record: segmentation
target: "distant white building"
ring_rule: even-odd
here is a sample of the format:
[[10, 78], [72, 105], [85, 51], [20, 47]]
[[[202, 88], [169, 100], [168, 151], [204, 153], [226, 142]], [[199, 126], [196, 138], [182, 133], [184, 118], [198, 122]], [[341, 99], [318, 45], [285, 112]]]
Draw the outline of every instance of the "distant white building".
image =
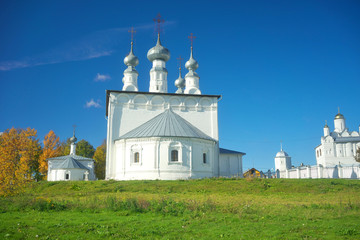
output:
[[325, 167], [333, 166], [341, 164], [342, 165], [350, 165], [357, 164], [354, 158], [356, 154], [356, 150], [360, 147], [360, 125], [359, 128], [359, 132], [355, 131], [349, 131], [346, 127], [345, 117], [339, 112], [334, 119], [334, 131], [330, 133], [330, 130], [327, 124], [325, 124], [324, 129], [324, 135], [321, 139], [321, 144], [315, 148], [315, 153], [316, 157], [317, 165], [321, 165]]
[[81, 156], [76, 155], [76, 142], [77, 140], [75, 136], [75, 131], [72, 138], [70, 138], [71, 143], [70, 148], [70, 155], [63, 156], [47, 159], [48, 163], [48, 170], [47, 181], [59, 181], [80, 180], [95, 180], [96, 178], [94, 172], [94, 160], [90, 158], [86, 158]]
[[138, 58], [134, 55], [132, 42], [130, 52], [123, 61], [128, 66], [124, 73], [123, 81], [124, 85], [122, 91], [112, 90], [107, 90], [106, 94], [107, 138], [106, 171], [106, 179], [124, 180], [147, 179], [156, 179], [169, 180], [199, 178], [223, 176], [229, 177], [234, 176], [242, 177], [242, 157], [245, 153], [228, 150], [219, 148], [218, 119], [218, 103], [220, 96], [216, 95], [203, 95], [200, 90], [199, 83], [199, 76], [195, 71], [199, 66], [193, 55], [193, 48], [191, 47], [190, 59], [184, 64], [188, 71], [184, 79], [181, 75], [181, 67], [179, 71], [179, 78], [175, 80], [175, 84], [178, 89], [175, 93], [168, 93], [166, 63], [170, 58], [170, 51], [161, 45], [159, 33], [156, 45], [148, 51], [147, 56], [152, 63], [152, 67], [150, 71], [149, 92], [139, 92], [137, 84], [138, 74], [135, 68], [139, 63]]
[[[313, 166], [305, 165], [302, 164], [297, 167], [292, 167], [291, 162], [291, 158], [281, 147], [281, 151], [276, 154], [275, 161], [275, 167], [276, 171], [273, 175], [278, 178], [343, 178], [360, 179], [360, 163], [355, 161], [356, 150], [360, 147], [360, 128], [358, 132], [354, 131], [350, 133], [346, 127], [344, 116], [340, 112], [335, 116], [334, 123], [334, 131], [330, 132], [328, 125], [326, 124], [324, 128], [324, 135], [321, 139], [321, 144], [315, 148], [315, 150], [317, 165]], [[267, 176], [271, 177], [272, 175], [269, 171]]]
[[281, 148], [280, 152], [277, 153], [274, 160], [275, 162], [275, 170], [280, 172], [281, 174], [280, 178], [285, 178], [286, 176], [285, 172], [287, 171], [285, 170], [291, 169], [292, 165], [291, 164], [291, 158], [283, 149], [281, 144]]

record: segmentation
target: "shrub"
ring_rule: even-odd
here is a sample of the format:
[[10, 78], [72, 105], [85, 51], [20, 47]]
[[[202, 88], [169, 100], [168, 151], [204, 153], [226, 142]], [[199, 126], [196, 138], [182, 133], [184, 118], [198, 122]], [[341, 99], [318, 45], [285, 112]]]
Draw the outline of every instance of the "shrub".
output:
[[41, 197], [35, 199], [31, 202], [29, 207], [34, 210], [43, 211], [51, 211], [49, 210], [58, 211], [65, 210], [67, 207], [65, 203], [61, 202], [57, 202], [50, 199], [46, 199]]

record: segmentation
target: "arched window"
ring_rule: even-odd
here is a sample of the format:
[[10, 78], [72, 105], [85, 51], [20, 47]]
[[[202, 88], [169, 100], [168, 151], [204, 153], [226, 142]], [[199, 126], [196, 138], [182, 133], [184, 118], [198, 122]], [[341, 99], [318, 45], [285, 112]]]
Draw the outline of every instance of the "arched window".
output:
[[206, 153], [203, 153], [203, 163], [206, 164], [207, 162], [207, 158]]
[[171, 153], [171, 161], [174, 162], [178, 162], [178, 150], [172, 150]]
[[65, 175], [65, 180], [69, 180], [70, 179], [70, 175], [69, 172], [66, 172]]
[[134, 155], [134, 163], [139, 163], [139, 152], [135, 152]]

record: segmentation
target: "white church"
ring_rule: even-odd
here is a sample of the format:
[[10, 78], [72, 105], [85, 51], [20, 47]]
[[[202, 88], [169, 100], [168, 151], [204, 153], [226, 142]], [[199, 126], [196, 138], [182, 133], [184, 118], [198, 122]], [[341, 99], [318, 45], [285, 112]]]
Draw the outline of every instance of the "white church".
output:
[[76, 154], [76, 143], [77, 139], [75, 136], [75, 129], [74, 132], [73, 137], [70, 138], [70, 154], [65, 156], [56, 157], [47, 159], [48, 164], [48, 168], [47, 181], [80, 181], [97, 180], [94, 172], [94, 160], [90, 158], [83, 157]]
[[301, 165], [297, 167], [292, 167], [291, 162], [291, 158], [281, 147], [281, 151], [276, 154], [275, 160], [276, 177], [281, 178], [343, 178], [360, 179], [360, 163], [355, 161], [356, 152], [360, 147], [360, 125], [359, 128], [359, 132], [355, 131], [349, 131], [346, 127], [345, 117], [339, 111], [334, 120], [334, 131], [330, 133], [330, 129], [326, 122], [324, 129], [324, 136], [321, 137], [321, 144], [315, 148], [315, 153], [317, 164], [318, 165], [312, 166]]
[[164, 180], [189, 179], [215, 177], [242, 177], [243, 173], [242, 164], [242, 158], [245, 153], [219, 148], [218, 111], [218, 102], [221, 96], [202, 94], [199, 85], [199, 75], [195, 72], [199, 66], [193, 55], [193, 47], [191, 46], [190, 57], [185, 66], [188, 71], [183, 79], [180, 66], [178, 79], [174, 80], [175, 86], [179, 89], [174, 93], [168, 93], [168, 87], [166, 63], [170, 58], [170, 51], [162, 45], [158, 34], [156, 45], [148, 51], [147, 58], [152, 64], [150, 71], [149, 92], [140, 92], [138, 86], [138, 73], [135, 67], [139, 64], [139, 60], [134, 54], [132, 40], [130, 53], [125, 57], [124, 62], [127, 67], [124, 73], [122, 90], [106, 90], [107, 139], [106, 170], [106, 179], [125, 180], [159, 179]]

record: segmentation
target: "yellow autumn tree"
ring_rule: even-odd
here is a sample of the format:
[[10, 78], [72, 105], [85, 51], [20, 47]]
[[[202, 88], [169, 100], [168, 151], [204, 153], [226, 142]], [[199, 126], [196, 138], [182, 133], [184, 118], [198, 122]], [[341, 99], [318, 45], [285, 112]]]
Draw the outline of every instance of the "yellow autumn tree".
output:
[[26, 183], [36, 178], [38, 167], [38, 162], [41, 151], [41, 147], [37, 139], [37, 130], [28, 128], [25, 130], [12, 128], [6, 130], [0, 137], [0, 195], [8, 195], [22, 190]]
[[96, 150], [93, 157], [95, 161], [95, 174], [98, 179], [105, 179], [105, 174], [106, 156], [106, 141], [104, 140], [102, 144], [96, 148]]
[[39, 160], [39, 173], [42, 175], [43, 179], [46, 177], [48, 169], [48, 164], [46, 160], [50, 158], [61, 156], [62, 154], [61, 143], [60, 145], [59, 137], [55, 134], [53, 130], [50, 130], [48, 134], [45, 136], [43, 144], [44, 144], [43, 150]]

